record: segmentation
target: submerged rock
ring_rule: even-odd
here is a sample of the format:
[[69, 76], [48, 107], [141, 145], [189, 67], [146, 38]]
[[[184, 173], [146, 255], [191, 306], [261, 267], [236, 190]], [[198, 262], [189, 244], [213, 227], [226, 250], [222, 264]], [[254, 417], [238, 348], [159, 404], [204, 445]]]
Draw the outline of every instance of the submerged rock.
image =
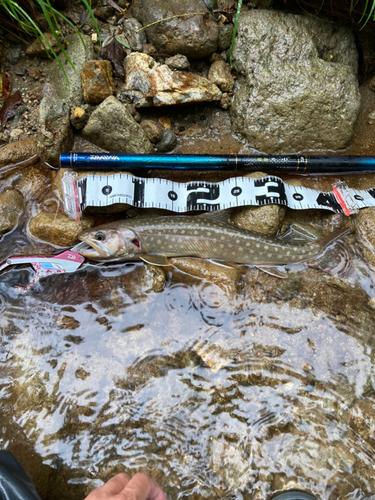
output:
[[78, 222], [70, 219], [67, 215], [59, 213], [41, 212], [30, 220], [28, 228], [32, 235], [37, 238], [59, 246], [69, 246], [78, 243], [78, 236], [83, 230], [88, 229], [94, 225], [94, 219], [90, 217], [84, 217]]
[[69, 106], [63, 99], [59, 99], [52, 97], [45, 97], [41, 100], [39, 115], [39, 127], [37, 136], [38, 144], [38, 154], [43, 160], [56, 166], [59, 166], [59, 157], [61, 153], [70, 151], [73, 145], [74, 138], [72, 130], [70, 126], [70, 110]]
[[112, 70], [111, 63], [106, 60], [92, 60], [85, 63], [81, 74], [83, 94], [85, 101], [90, 104], [99, 104], [112, 94], [114, 89], [113, 87]]
[[234, 67], [240, 75], [231, 108], [232, 130], [245, 138], [251, 147], [269, 153], [297, 152], [303, 150], [338, 150], [346, 147], [351, 139], [360, 106], [360, 97], [356, 74], [357, 58], [353, 34], [346, 28], [337, 28], [333, 25], [301, 16], [266, 10], [252, 10], [241, 15], [234, 52]]
[[[179, 54], [183, 54], [192, 59], [207, 57], [217, 50], [218, 26], [209, 10], [201, 5], [197, 0], [176, 0], [172, 2], [165, 0], [134, 0], [132, 3], [132, 13], [144, 26], [157, 21], [173, 16], [185, 15], [182, 17], [176, 17], [167, 21], [160, 22], [146, 29], [148, 40], [156, 47], [158, 51], [172, 55]], [[185, 16], [190, 13], [193, 15]]]
[[37, 154], [37, 142], [36, 138], [32, 138], [10, 143], [0, 148], [0, 168], [9, 165], [13, 165], [27, 160]]
[[14, 189], [10, 189], [5, 191], [0, 194], [0, 234], [6, 233], [12, 230], [17, 226], [19, 218], [23, 214], [25, 206], [24, 201], [22, 194], [18, 190]]
[[375, 269], [375, 207], [370, 207], [360, 210], [360, 211], [355, 220], [355, 228], [358, 241], [360, 245], [365, 258], [369, 263], [372, 268]]
[[152, 153], [154, 150], [152, 145], [146, 136], [141, 126], [133, 118], [125, 106], [114, 97], [110, 96], [97, 107], [90, 117], [88, 122], [82, 131], [82, 137], [104, 149], [111, 152], [126, 153]]
[[192, 102], [213, 101], [220, 100], [222, 94], [218, 87], [203, 77], [187, 72], [173, 71], [165, 64], [162, 65], [156, 62], [151, 56], [141, 53], [132, 53], [125, 60], [125, 69], [126, 77], [124, 89], [122, 93], [125, 99], [137, 107], [170, 105], [183, 104]]
[[142, 290], [146, 293], [155, 292], [153, 293], [158, 293], [163, 291], [165, 286], [166, 280], [165, 272], [162, 267], [145, 264], [142, 268], [140, 272], [139, 281], [141, 285]]
[[[81, 34], [84, 44], [84, 46], [78, 34], [73, 34], [66, 37], [68, 45], [67, 53], [74, 66], [74, 70], [70, 65], [63, 54], [58, 55], [59, 60], [65, 71], [67, 80], [57, 61], [54, 61], [50, 66], [49, 75], [50, 73], [51, 83], [55, 96], [65, 100], [71, 104], [79, 105], [84, 102], [83, 97], [81, 78], [81, 74], [85, 63], [94, 58], [93, 45], [91, 38]], [[68, 86], [67, 78], [69, 82]]]

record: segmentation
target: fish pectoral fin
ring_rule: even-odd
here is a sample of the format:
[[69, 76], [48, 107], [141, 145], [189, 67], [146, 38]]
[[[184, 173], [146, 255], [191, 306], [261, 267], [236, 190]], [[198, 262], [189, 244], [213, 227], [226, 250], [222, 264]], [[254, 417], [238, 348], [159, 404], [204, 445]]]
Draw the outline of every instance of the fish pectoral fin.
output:
[[258, 269], [266, 273], [279, 278], [286, 279], [288, 276], [286, 269], [282, 266], [254, 266]]
[[146, 254], [144, 255], [140, 255], [139, 258], [144, 261], [144, 262], [152, 265], [161, 266], [168, 266], [172, 264], [170, 263], [165, 255], [152, 255]]
[[230, 269], [237, 269], [240, 267], [236, 264], [225, 261], [213, 259], [209, 259], [210, 262], [218, 266]]

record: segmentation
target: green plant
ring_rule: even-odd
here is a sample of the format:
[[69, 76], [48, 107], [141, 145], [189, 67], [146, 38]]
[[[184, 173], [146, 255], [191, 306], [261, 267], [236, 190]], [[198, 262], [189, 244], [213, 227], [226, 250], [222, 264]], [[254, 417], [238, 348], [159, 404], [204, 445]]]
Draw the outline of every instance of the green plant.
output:
[[[47, 21], [49, 28], [55, 39], [61, 51], [74, 70], [74, 66], [67, 53], [60, 39], [61, 31], [60, 32], [59, 20], [62, 20], [69, 24], [80, 37], [83, 44], [85, 44], [78, 30], [71, 21], [52, 6], [50, 0], [34, 0], [34, 5], [31, 0], [28, 0], [28, 7], [21, 7], [21, 0], [0, 0], [0, 6], [2, 9], [24, 35], [39, 38], [45, 48], [47, 53], [55, 57], [63, 72], [66, 79], [68, 80], [65, 70], [52, 47], [45, 36], [32, 18], [32, 12], [35, 11], [35, 5], [40, 8]], [[91, 7], [91, 0], [81, 0], [93, 21], [98, 37], [100, 43], [100, 36], [98, 26]], [[20, 34], [20, 39], [24, 38]]]
[[[236, 35], [240, 12], [242, 4], [242, 0], [238, 0], [237, 9], [234, 23], [234, 27], [232, 37], [230, 49], [230, 55], [229, 57], [230, 65], [232, 68], [232, 58], [234, 46], [235, 39]], [[375, 0], [373, 0], [374, 1], [375, 3]]]
[[[371, 3], [369, 14], [368, 12], [367, 17], [362, 27], [363, 28], [364, 28], [372, 16], [373, 16], [373, 20], [375, 20], [375, 0], [371, 0], [372, 4]], [[365, 5], [362, 16], [359, 22], [360, 23], [361, 23], [366, 15], [369, 5], [369, 0], [365, 0]]]

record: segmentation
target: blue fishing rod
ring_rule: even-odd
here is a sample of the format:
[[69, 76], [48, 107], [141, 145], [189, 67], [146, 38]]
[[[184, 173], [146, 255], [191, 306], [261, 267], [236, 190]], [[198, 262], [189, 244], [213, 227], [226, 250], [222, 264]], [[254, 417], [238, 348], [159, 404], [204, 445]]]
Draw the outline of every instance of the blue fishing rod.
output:
[[375, 172], [375, 156], [303, 155], [174, 155], [119, 154], [111, 153], [69, 153], [60, 155], [60, 167], [84, 170], [115, 170], [119, 171], [150, 170], [229, 171], [247, 173], [261, 170], [270, 173], [332, 174], [337, 173], [367, 173]]

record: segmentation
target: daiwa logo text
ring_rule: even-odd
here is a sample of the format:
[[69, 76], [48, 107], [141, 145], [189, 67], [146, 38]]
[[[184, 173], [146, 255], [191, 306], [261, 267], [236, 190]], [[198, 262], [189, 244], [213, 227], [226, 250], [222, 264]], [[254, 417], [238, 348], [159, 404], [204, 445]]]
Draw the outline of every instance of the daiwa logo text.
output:
[[98, 155], [92, 155], [88, 158], [91, 160], [119, 160], [119, 158], [118, 156], [110, 155], [106, 156]]

